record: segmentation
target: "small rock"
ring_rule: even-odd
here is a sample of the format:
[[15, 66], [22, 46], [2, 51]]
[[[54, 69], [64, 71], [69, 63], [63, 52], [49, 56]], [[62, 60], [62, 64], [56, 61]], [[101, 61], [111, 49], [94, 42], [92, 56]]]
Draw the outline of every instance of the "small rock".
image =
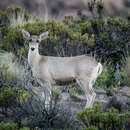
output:
[[119, 110], [120, 111], [121, 111], [127, 107], [125, 106], [127, 106], [129, 101], [127, 96], [117, 95], [113, 95], [115, 96], [110, 97], [108, 102], [105, 107], [105, 109], [107, 109], [113, 107]]
[[106, 94], [106, 91], [104, 89], [100, 88], [96, 89], [95, 87], [94, 91], [98, 94]]
[[105, 99], [105, 95], [101, 94], [103, 95], [99, 95], [99, 100], [104, 100]]
[[124, 86], [120, 91], [121, 93], [125, 95], [130, 97], [130, 87], [126, 86]]
[[0, 114], [0, 118], [4, 118], [5, 116], [2, 114]]

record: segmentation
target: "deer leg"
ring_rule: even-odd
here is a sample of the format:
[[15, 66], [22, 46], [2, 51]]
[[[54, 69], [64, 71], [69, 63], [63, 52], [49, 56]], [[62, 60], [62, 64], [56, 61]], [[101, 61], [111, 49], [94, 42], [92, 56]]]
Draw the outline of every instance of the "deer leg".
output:
[[38, 81], [44, 89], [44, 92], [42, 92], [42, 96], [44, 100], [45, 107], [48, 107], [50, 103], [51, 99], [51, 94], [52, 96], [51, 91], [51, 83], [49, 82], [44, 82], [46, 81], [42, 82], [41, 80], [38, 80]]
[[90, 87], [89, 90], [91, 91], [92, 97], [90, 105], [90, 107], [92, 107], [96, 97], [96, 93], [94, 92], [93, 88]]
[[48, 107], [50, 103], [52, 94], [51, 91], [51, 83], [47, 82], [43, 85], [45, 85], [45, 94], [44, 92], [45, 96], [45, 106], [47, 106]]
[[93, 73], [93, 77], [92, 75], [91, 79], [89, 83], [89, 87], [93, 94], [93, 97], [91, 105], [92, 107], [96, 97], [96, 94], [93, 89], [93, 86], [98, 76], [98, 72], [95, 76]]
[[89, 84], [89, 89], [90, 89], [93, 96], [91, 104], [92, 107], [94, 102], [95, 101], [96, 95], [96, 93], [94, 91], [93, 86], [96, 80], [96, 77], [90, 81]]
[[90, 94], [90, 90], [88, 88], [87, 91], [89, 91], [88, 98], [87, 96], [88, 101], [89, 102], [87, 102], [85, 107], [88, 108], [89, 108], [93, 106], [91, 105], [93, 100], [93, 96], [94, 95]]
[[89, 100], [86, 105], [86, 107], [92, 107], [95, 100], [96, 94], [93, 89], [91, 84], [90, 84], [89, 80], [81, 80], [82, 83], [83, 81], [83, 86], [85, 90], [87, 95], [85, 96], [88, 96], [88, 100]]
[[89, 88], [89, 82], [86, 80], [79, 78], [77, 79], [76, 80], [79, 85], [83, 90], [85, 93], [86, 99], [87, 97], [87, 102], [85, 107], [87, 107], [85, 108], [91, 107], [92, 97], [92, 92]]
[[[87, 84], [85, 85], [85, 83], [84, 84], [85, 86], [84, 87], [86, 87], [86, 91], [88, 91], [89, 94], [88, 94], [88, 97], [89, 97], [89, 102], [86, 104], [86, 107], [92, 107], [95, 100], [96, 94], [93, 89], [92, 86], [90, 86], [90, 84], [87, 82]], [[87, 86], [87, 87], [86, 86]]]
[[92, 107], [94, 102], [95, 101], [96, 95], [96, 94], [93, 89], [93, 86], [99, 74], [98, 70], [100, 69], [98, 68], [95, 69], [97, 70], [94, 70], [91, 76], [91, 79], [89, 83], [89, 87], [93, 94], [93, 98], [91, 104]]

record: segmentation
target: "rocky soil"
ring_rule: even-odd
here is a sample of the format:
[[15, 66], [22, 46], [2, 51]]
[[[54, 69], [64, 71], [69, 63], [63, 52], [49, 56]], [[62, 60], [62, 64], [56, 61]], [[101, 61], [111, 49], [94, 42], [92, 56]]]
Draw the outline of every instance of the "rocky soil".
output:
[[[126, 111], [130, 111], [130, 87], [125, 86], [121, 89], [117, 90], [111, 90], [113, 91], [108, 94], [107, 94], [105, 90], [101, 89], [95, 89], [95, 91], [97, 95], [95, 100], [95, 104], [98, 103], [98, 104], [102, 104], [104, 110], [109, 109], [107, 108], [113, 107], [117, 109], [121, 112]], [[73, 113], [81, 111], [85, 106], [86, 101], [85, 96], [79, 96], [76, 98], [70, 97], [72, 96], [68, 93], [63, 92], [63, 93], [60, 94], [60, 99], [59, 103], [64, 109], [68, 110], [68, 109]], [[79, 97], [81, 98], [78, 98]]]

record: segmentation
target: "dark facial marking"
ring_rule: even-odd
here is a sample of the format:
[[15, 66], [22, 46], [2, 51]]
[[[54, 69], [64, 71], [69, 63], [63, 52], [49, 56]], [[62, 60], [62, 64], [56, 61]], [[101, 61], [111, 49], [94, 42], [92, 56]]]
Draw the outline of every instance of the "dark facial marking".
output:
[[39, 43], [40, 41], [39, 40], [35, 41]]
[[31, 50], [34, 51], [36, 49], [32, 47], [31, 46]]
[[32, 39], [29, 39], [29, 42], [32, 42]]

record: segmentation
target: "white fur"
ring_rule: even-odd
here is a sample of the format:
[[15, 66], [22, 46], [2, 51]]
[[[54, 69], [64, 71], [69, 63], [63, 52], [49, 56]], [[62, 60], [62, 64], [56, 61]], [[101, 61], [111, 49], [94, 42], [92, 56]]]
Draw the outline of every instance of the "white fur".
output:
[[[89, 84], [89, 88], [92, 89], [94, 88], [92, 88], [97, 78], [101, 73], [103, 69], [103, 65], [102, 67], [101, 63], [98, 63], [97, 67], [94, 69], [91, 75], [91, 78]], [[88, 106], [92, 106], [96, 97], [96, 93], [93, 91], [92, 97], [90, 101], [90, 105]]]

